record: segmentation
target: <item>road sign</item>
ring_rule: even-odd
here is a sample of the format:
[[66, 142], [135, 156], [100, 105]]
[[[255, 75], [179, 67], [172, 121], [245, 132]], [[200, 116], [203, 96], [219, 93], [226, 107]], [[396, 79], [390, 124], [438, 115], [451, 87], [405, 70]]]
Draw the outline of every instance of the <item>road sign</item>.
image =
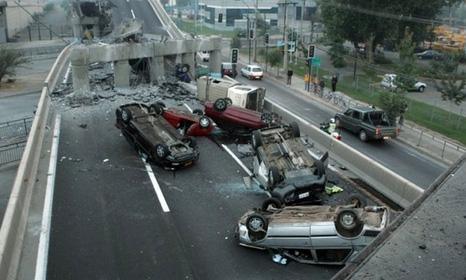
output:
[[309, 45], [308, 50], [308, 58], [313, 58], [315, 54], [315, 45]]
[[320, 57], [312, 57], [314, 58], [310, 58], [312, 59], [311, 64], [315, 66], [320, 66], [321, 64], [321, 62]]
[[238, 61], [238, 56], [239, 50], [238, 48], [235, 48], [231, 49], [231, 63], [237, 63]]

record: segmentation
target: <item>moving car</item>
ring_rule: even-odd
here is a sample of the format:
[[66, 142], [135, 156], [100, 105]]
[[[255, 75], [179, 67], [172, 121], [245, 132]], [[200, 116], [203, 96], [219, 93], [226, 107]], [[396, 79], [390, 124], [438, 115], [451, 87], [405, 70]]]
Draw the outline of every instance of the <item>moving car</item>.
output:
[[422, 59], [431, 59], [438, 60], [442, 59], [444, 55], [438, 51], [429, 49], [422, 52], [418, 53], [415, 54], [417, 58]]
[[239, 243], [243, 246], [263, 250], [271, 250], [297, 262], [307, 264], [343, 265], [350, 260], [382, 232], [389, 223], [389, 211], [386, 207], [378, 206], [364, 206], [358, 199], [352, 198], [350, 204], [337, 206], [290, 206], [270, 211], [265, 211], [258, 209], [247, 211], [239, 220], [236, 231]]
[[358, 134], [361, 141], [365, 142], [369, 140], [383, 140], [397, 137], [399, 133], [399, 128], [391, 124], [384, 111], [378, 110], [371, 107], [351, 107], [343, 113], [336, 113], [335, 118], [336, 128], [343, 128], [354, 133]]
[[274, 118], [272, 114], [267, 112], [262, 113], [252, 110], [233, 105], [231, 100], [228, 98], [221, 98], [213, 102], [205, 102], [205, 115], [211, 118], [221, 128], [232, 134], [239, 135], [250, 135], [251, 131], [265, 127], [273, 123], [274, 122]]
[[[393, 90], [397, 88], [397, 86], [395, 82], [397, 75], [395, 74], [385, 74], [380, 84], [383, 87], [388, 89]], [[414, 84], [409, 87], [409, 90], [412, 91], [425, 92], [423, 91], [427, 88], [426, 84], [422, 82], [416, 81]]]
[[263, 77], [263, 71], [261, 67], [257, 65], [247, 65], [241, 69], [241, 75], [248, 78], [249, 79], [257, 79], [261, 80]]
[[228, 76], [232, 78], [236, 78], [237, 74], [238, 74], [236, 68], [236, 64], [234, 63], [225, 62], [221, 64], [221, 71], [222, 77], [224, 76]]
[[116, 127], [120, 129], [123, 135], [132, 146], [147, 160], [172, 169], [177, 168], [191, 166], [199, 157], [199, 153], [192, 139], [188, 137], [180, 135], [172, 125], [159, 115], [155, 114], [155, 105], [148, 106], [140, 103], [130, 103], [116, 108]]
[[256, 153], [256, 155], [253, 160], [253, 171], [255, 176], [265, 190], [266, 189], [271, 194], [271, 198], [267, 199], [263, 204], [264, 211], [271, 205], [278, 208], [285, 204], [287, 205], [301, 203], [318, 203], [321, 201], [317, 198], [317, 194], [323, 192], [327, 181], [325, 170], [325, 166], [323, 162], [328, 158], [328, 152], [319, 159], [312, 157], [309, 148], [300, 136], [299, 126], [294, 121], [290, 124], [286, 125], [274, 126], [253, 131], [251, 139], [252, 146]]

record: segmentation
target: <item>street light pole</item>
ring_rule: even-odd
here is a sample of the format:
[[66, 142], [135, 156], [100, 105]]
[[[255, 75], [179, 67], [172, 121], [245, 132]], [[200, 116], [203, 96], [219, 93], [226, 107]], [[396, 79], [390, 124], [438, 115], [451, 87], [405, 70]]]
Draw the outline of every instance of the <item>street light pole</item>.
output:
[[283, 67], [285, 71], [287, 71], [288, 65], [288, 37], [286, 23], [287, 25], [287, 8], [288, 4], [287, 0], [285, 0], [284, 7], [284, 30], [283, 32], [284, 50]]
[[255, 16], [254, 33], [254, 56], [253, 61], [256, 62], [257, 62], [257, 31], [258, 13], [258, 0], [256, 0], [255, 3]]

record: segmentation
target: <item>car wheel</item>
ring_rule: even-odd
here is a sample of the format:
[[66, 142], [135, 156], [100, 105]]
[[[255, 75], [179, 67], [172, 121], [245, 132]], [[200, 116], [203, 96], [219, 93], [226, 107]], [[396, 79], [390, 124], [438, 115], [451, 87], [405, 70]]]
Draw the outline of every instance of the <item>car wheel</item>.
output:
[[359, 138], [362, 142], [366, 142], [368, 140], [367, 138], [367, 134], [365, 130], [360, 130], [359, 134]]
[[425, 88], [424, 86], [420, 86], [418, 90], [420, 92], [424, 92]]
[[278, 168], [275, 166], [271, 166], [270, 168], [269, 166], [269, 170], [268, 177], [269, 185], [270, 187], [274, 187], [279, 182], [281, 178]]
[[122, 108], [121, 111], [121, 120], [122, 118], [123, 122], [128, 123], [130, 122], [132, 118], [132, 114], [131, 111], [126, 108]]
[[273, 119], [273, 118], [272, 114], [268, 112], [265, 112], [261, 114], [261, 121], [266, 124], [269, 125], [272, 123]]
[[255, 240], [260, 240], [264, 238], [266, 236], [268, 224], [266, 218], [262, 215], [258, 213], [253, 213], [247, 218], [246, 222], [246, 226], [248, 230], [250, 237], [251, 237]]
[[314, 163], [315, 168], [314, 175], [318, 176], [320, 179], [324, 174], [325, 176], [325, 167], [322, 161], [320, 160], [316, 160]]
[[149, 111], [151, 113], [153, 113], [157, 115], [161, 115], [163, 112], [165, 107], [161, 105], [161, 104], [157, 102], [158, 103], [155, 103], [151, 105], [150, 104]]
[[262, 135], [260, 130], [254, 130], [252, 133], [251, 138], [252, 146], [254, 150], [255, 150], [262, 145]]
[[341, 128], [341, 121], [337, 116], [335, 119], [335, 124], [336, 128]]
[[199, 120], [199, 124], [201, 128], [208, 128], [210, 125], [210, 120], [209, 118], [205, 116], [201, 116]]
[[156, 152], [156, 154], [157, 158], [161, 159], [165, 159], [168, 155], [169, 151], [167, 146], [164, 144], [157, 144], [155, 148]]
[[364, 224], [360, 219], [357, 213], [354, 209], [345, 209], [343, 208], [338, 211], [334, 222], [336, 229], [337, 233], [345, 237], [349, 238], [358, 236], [362, 232]]
[[232, 105], [232, 99], [228, 97], [225, 97], [224, 100], [226, 101], [227, 105]]
[[354, 207], [356, 208], [363, 208], [367, 205], [367, 201], [362, 197], [356, 194], [349, 197], [349, 204], [356, 206]]
[[181, 70], [183, 73], [187, 73], [189, 71], [190, 67], [188, 64], [183, 64], [181, 68]]
[[272, 197], [267, 199], [262, 203], [261, 210], [264, 211], [271, 212], [274, 210], [276, 210], [282, 208], [282, 204], [280, 200], [274, 197]]
[[204, 113], [201, 109], [194, 109], [193, 112], [193, 114], [201, 116], [205, 114]]
[[296, 138], [300, 137], [300, 132], [299, 125], [295, 122], [291, 122], [290, 125], [292, 131], [292, 135]]
[[188, 144], [191, 148], [195, 148], [197, 145], [196, 139], [193, 137], [189, 137], [188, 140], [189, 140], [189, 144]]
[[214, 109], [221, 112], [225, 110], [227, 107], [227, 101], [226, 103], [225, 99], [221, 98], [219, 99], [217, 99], [214, 103]]

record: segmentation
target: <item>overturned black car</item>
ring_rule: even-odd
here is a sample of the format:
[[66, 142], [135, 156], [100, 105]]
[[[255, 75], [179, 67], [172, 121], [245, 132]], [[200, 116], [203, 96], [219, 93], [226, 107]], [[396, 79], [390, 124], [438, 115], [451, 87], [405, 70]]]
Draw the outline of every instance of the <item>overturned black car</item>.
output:
[[144, 158], [149, 161], [171, 169], [191, 166], [199, 157], [199, 153], [196, 147], [195, 140], [192, 138], [180, 135], [173, 126], [170, 125], [161, 115], [157, 114], [156, 105], [148, 106], [144, 104], [134, 103], [119, 106], [116, 110], [116, 127], [120, 129], [123, 135], [128, 141], [140, 154]]

